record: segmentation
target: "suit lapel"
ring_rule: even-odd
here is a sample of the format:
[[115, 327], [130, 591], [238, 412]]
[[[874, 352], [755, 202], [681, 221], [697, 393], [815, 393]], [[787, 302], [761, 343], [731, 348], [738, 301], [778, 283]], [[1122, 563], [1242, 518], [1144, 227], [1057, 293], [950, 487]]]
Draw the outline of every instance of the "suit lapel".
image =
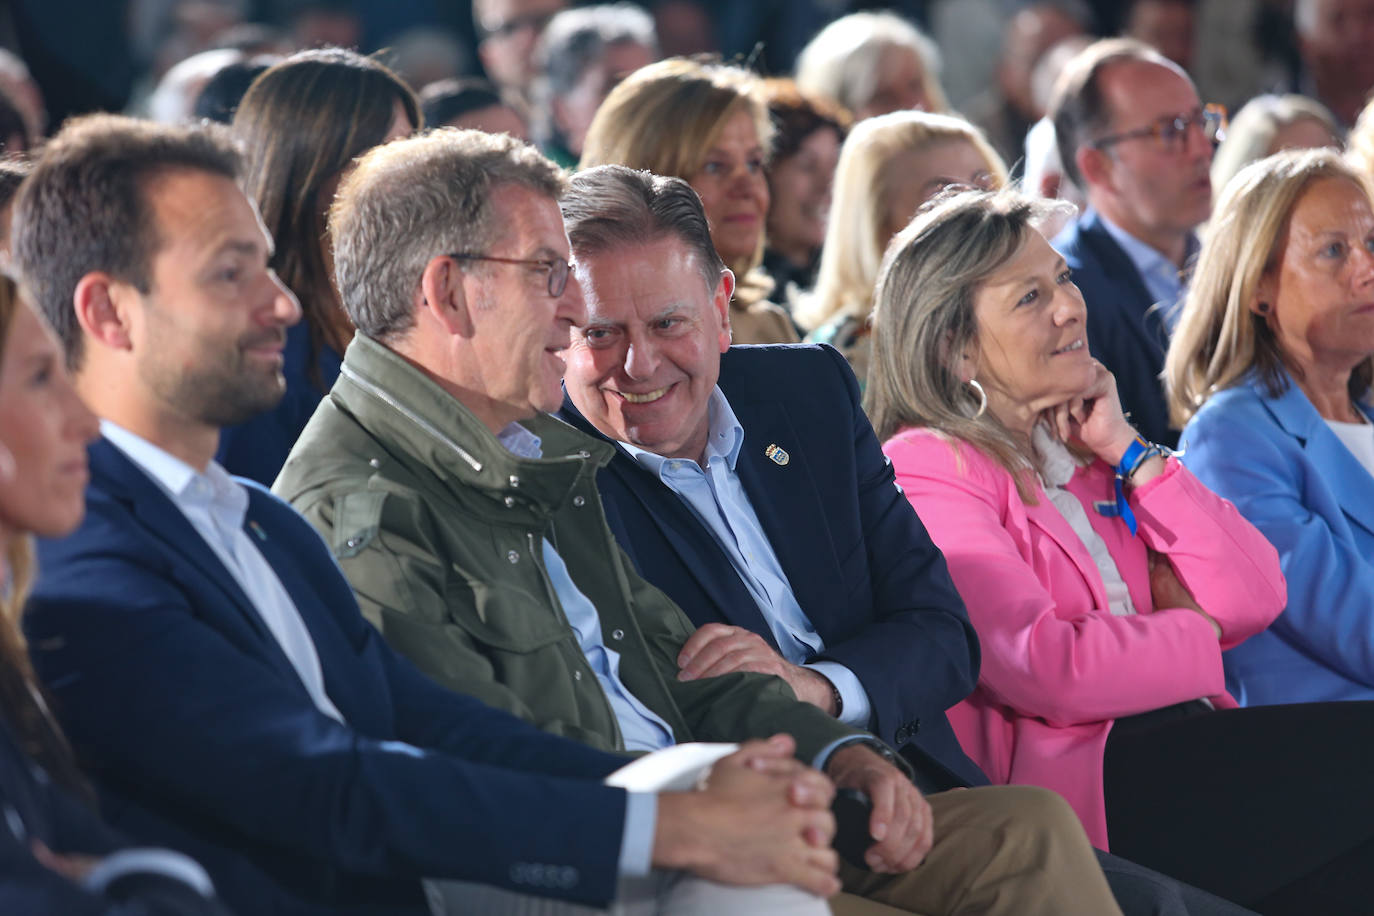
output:
[[1025, 507], [1029, 524], [1039, 529], [1056, 543], [1077, 570], [1092, 595], [1093, 607], [1103, 609], [1108, 607], [1107, 597], [1100, 573], [1085, 544], [1045, 493], [1036, 504]]
[[[222, 592], [237, 612], [233, 617], [236, 624], [246, 623], [256, 636], [268, 658], [298, 683], [299, 678], [277, 641], [232, 574], [168, 495], [118, 448], [102, 438], [91, 446], [90, 454], [93, 476], [104, 478], [99, 482], [112, 497], [125, 503], [150, 536], [162, 543], [170, 554], [193, 568]], [[214, 602], [200, 601], [197, 609], [208, 614], [215, 608]]]
[[[1167, 328], [1153, 298], [1134, 263], [1111, 235], [1094, 210], [1085, 215], [1079, 234], [1102, 265], [1106, 274], [1115, 282], [1131, 287], [1133, 294], [1110, 304], [1128, 318], [1129, 325], [1161, 360], [1168, 343]], [[1131, 306], [1135, 302], [1150, 304], [1146, 309], [1138, 309]], [[1102, 308], [1109, 303], [1089, 303], [1090, 307]]]
[[[1290, 380], [1287, 390], [1277, 398], [1269, 398], [1261, 386], [1257, 388], [1263, 403], [1283, 429], [1299, 441], [1316, 467], [1322, 468], [1325, 481], [1337, 499], [1343, 512], [1349, 520], [1374, 536], [1374, 477], [1353, 455], [1324, 421], [1299, 387]], [[1374, 420], [1374, 412], [1361, 405], [1367, 416]]]
[[[795, 598], [819, 633], [832, 610], [846, 606], [845, 584], [816, 481], [805, 441], [794, 429], [782, 402], [743, 401], [731, 404], [746, 434], [737, 462], [737, 473], [762, 527], [776, 555]], [[786, 452], [785, 464], [768, 454], [774, 445]]]

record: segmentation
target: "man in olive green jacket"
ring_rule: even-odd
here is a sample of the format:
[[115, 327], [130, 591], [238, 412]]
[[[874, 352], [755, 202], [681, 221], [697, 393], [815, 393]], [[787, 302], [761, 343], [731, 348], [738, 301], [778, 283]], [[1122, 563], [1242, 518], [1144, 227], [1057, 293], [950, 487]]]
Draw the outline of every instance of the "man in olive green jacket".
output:
[[507, 138], [467, 132], [431, 135], [388, 145], [368, 153], [341, 188], [329, 221], [341, 297], [359, 332], [345, 354], [339, 380], [307, 426], [274, 486], [329, 538], [364, 610], [392, 643], [440, 683], [527, 718], [540, 727], [608, 749], [650, 750], [680, 741], [734, 741], [786, 732], [795, 738], [799, 758], [819, 765], [841, 787], [864, 790], [872, 799], [870, 871], [845, 875], [851, 888], [917, 912], [1117, 913], [1081, 829], [1061, 799], [1034, 789], [1002, 787], [938, 795], [942, 843], [936, 847], [931, 808], [880, 742], [797, 699], [783, 680], [754, 672], [679, 681], [677, 657], [694, 628], [676, 605], [637, 575], [606, 524], [594, 477], [612, 449], [546, 415], [561, 404], [562, 351], [586, 313], [580, 290], [569, 278], [567, 238], [552, 188], [562, 188], [557, 172], [537, 181], [505, 164], [536, 155]]

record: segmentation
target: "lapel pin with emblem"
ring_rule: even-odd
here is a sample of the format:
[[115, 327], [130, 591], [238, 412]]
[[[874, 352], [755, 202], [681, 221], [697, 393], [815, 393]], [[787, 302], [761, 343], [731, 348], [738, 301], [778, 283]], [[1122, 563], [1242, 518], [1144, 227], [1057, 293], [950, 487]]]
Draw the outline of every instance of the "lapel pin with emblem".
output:
[[790, 460], [790, 455], [786, 451], [776, 444], [769, 444], [765, 450], [765, 455], [776, 464], [780, 466], [786, 466]]
[[268, 540], [267, 535], [256, 521], [249, 521], [248, 526], [260, 541], [265, 542]]

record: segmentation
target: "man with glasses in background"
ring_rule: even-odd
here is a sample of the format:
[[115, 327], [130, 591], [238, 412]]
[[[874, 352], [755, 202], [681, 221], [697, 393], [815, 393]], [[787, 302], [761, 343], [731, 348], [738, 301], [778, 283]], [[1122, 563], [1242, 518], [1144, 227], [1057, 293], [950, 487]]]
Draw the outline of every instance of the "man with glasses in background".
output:
[[1224, 132], [1225, 114], [1218, 106], [1203, 106], [1188, 74], [1147, 45], [1128, 39], [1107, 39], [1089, 46], [1064, 69], [1051, 102], [1049, 116], [1054, 121], [1061, 158], [1068, 176], [1086, 192], [1088, 207], [1077, 222], [1052, 240], [1069, 265], [1089, 307], [1088, 335], [1091, 352], [1115, 374], [1122, 403], [1143, 436], [1168, 447], [1177, 444], [1177, 432], [1170, 429], [1160, 375], [1169, 338], [1197, 247], [1195, 228], [1209, 217], [1212, 202], [1209, 172], [1214, 146]]
[[568, 6], [567, 0], [473, 0], [472, 11], [479, 41], [478, 55], [488, 78], [504, 92], [516, 96], [527, 104], [531, 102], [530, 89], [537, 68], [535, 48], [545, 28], [555, 15]]

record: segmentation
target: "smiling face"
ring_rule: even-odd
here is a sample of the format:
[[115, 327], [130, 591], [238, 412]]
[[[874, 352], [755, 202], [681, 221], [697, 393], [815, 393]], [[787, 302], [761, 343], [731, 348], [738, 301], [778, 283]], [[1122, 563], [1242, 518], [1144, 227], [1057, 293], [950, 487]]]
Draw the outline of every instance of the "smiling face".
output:
[[64, 537], [78, 525], [84, 513], [84, 490], [88, 479], [86, 445], [99, 434], [97, 421], [81, 400], [65, 370], [63, 357], [51, 332], [26, 304], [19, 302], [11, 320], [0, 366], [0, 441], [13, 456], [13, 474], [0, 479], [0, 537], [32, 532], [45, 537]]
[[887, 204], [883, 232], [882, 245], [911, 221], [920, 206], [946, 188], [958, 186], [991, 190], [997, 182], [986, 159], [974, 144], [964, 139], [950, 138], [897, 154], [884, 165], [880, 181]]
[[750, 111], [740, 109], [730, 116], [703, 159], [701, 169], [686, 179], [701, 198], [710, 226], [711, 238], [723, 261], [732, 266], [750, 261], [758, 250], [769, 205], [769, 193], [763, 170], [765, 155]]
[[772, 164], [769, 175], [772, 204], [768, 213], [767, 226], [769, 244], [799, 264], [807, 265], [824, 242], [834, 176], [840, 152], [840, 136], [833, 128], [823, 126], [814, 131], [801, 142], [795, 153]]
[[576, 269], [587, 298], [587, 322], [575, 331], [565, 379], [568, 394], [582, 415], [605, 435], [665, 456], [699, 460], [704, 452], [709, 426], [708, 402], [718, 378], [720, 354], [729, 348], [728, 305], [733, 283], [724, 274], [714, 288], [708, 287], [698, 260], [685, 243], [671, 234], [639, 246], [580, 258]]
[[1290, 216], [1287, 233], [1281, 244], [1277, 269], [1272, 269], [1259, 284], [1258, 300], [1272, 305], [1269, 321], [1287, 358], [1309, 374], [1318, 371], [1347, 371], [1374, 352], [1374, 211], [1365, 192], [1344, 178], [1327, 178], [1314, 182], [1299, 199]]
[[1036, 232], [1030, 230], [1017, 253], [978, 287], [974, 295], [974, 310], [978, 328], [977, 349], [969, 368], [987, 392], [989, 408], [1008, 428], [1028, 433], [1041, 411], [1066, 401], [1095, 381], [1095, 367], [1087, 346], [1085, 303], [1062, 257]]
[[301, 307], [268, 266], [270, 244], [265, 228], [249, 201], [229, 177], [183, 169], [153, 180], [147, 192], [161, 245], [151, 260], [151, 288], [145, 295], [129, 288], [136, 304], [129, 329], [139, 379], [154, 408], [177, 424], [215, 428], [240, 423], [276, 405], [284, 393], [283, 356], [287, 327], [299, 320]]
[[[473, 331], [458, 365], [459, 398], [495, 433], [514, 422], [557, 409], [562, 402], [561, 379], [572, 326], [585, 320], [585, 307], [577, 277], [570, 277], [561, 296], [553, 297], [548, 293], [549, 271], [541, 266], [481, 261], [465, 262], [464, 274]], [[495, 257], [527, 260], [570, 259], [570, 253], [561, 213], [553, 198], [520, 185], [506, 184], [492, 192], [490, 204], [506, 230], [482, 252]]]

